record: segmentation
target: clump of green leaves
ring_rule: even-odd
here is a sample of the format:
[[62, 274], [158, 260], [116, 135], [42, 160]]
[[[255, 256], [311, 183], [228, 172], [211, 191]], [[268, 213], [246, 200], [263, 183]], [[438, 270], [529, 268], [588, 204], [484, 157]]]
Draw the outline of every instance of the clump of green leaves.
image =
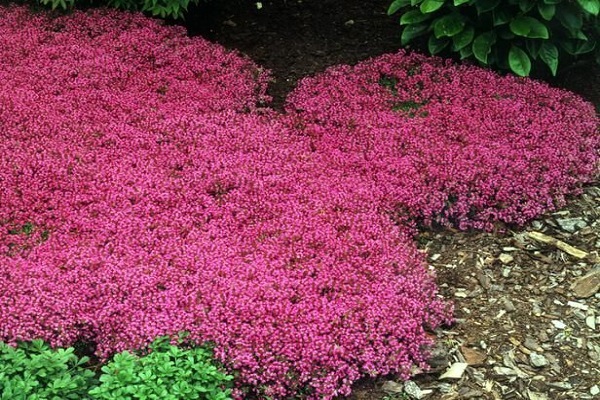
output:
[[459, 54], [461, 59], [474, 59], [483, 64], [511, 71], [520, 76], [526, 76], [543, 66], [556, 76], [560, 59], [572, 60], [586, 54], [595, 53], [596, 62], [600, 63], [598, 16], [600, 9], [600, 0], [398, 0], [394, 0], [387, 11], [389, 15], [400, 13], [400, 24], [404, 26], [401, 39], [404, 46], [419, 36], [429, 35], [427, 47], [432, 55], [448, 50]]
[[[16, 348], [0, 342], [0, 400], [124, 400], [135, 399], [186, 400], [190, 399], [213, 400], [226, 400], [231, 398], [231, 382], [233, 377], [224, 373], [213, 357], [212, 351], [206, 346], [188, 348], [170, 344], [170, 337], [165, 336], [155, 340], [146, 351], [134, 353], [126, 351], [116, 354], [110, 362], [101, 368], [101, 373], [97, 374], [89, 368], [89, 357], [78, 357], [72, 347], [65, 349], [53, 349], [41, 340], [20, 343]], [[179, 344], [183, 344], [183, 336], [180, 336]]]
[[86, 357], [79, 358], [74, 352], [73, 348], [53, 350], [41, 340], [35, 340], [31, 342], [21, 343], [15, 348], [0, 341], [0, 399], [5, 400], [25, 399], [30, 400], [58, 400], [69, 399], [78, 400], [87, 398], [88, 389], [95, 384], [95, 374], [84, 366], [90, 360]]
[[212, 351], [206, 347], [184, 348], [170, 344], [170, 337], [162, 337], [155, 340], [149, 347], [147, 354], [135, 354], [125, 351], [114, 356], [112, 360], [101, 369], [103, 373], [100, 377], [101, 384], [89, 392], [92, 399], [114, 400], [127, 399], [157, 399], [166, 400], [189, 399], [218, 400], [230, 399], [232, 376], [225, 374], [214, 361]]
[[[106, 5], [114, 8], [133, 11], [141, 11], [146, 12], [154, 16], [158, 16], [164, 18], [182, 19], [190, 3], [197, 5], [200, 0], [101, 0], [96, 4]], [[87, 2], [96, 3], [94, 0], [38, 0], [40, 3], [53, 9], [69, 10], [75, 7], [76, 3], [80, 3]]]

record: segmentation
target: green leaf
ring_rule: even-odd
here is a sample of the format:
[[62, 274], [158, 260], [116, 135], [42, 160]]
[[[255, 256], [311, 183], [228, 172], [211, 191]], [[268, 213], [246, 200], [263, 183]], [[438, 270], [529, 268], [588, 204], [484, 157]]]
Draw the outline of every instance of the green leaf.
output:
[[559, 54], [557, 47], [553, 44], [548, 42], [543, 42], [539, 51], [539, 55], [542, 61], [549, 67], [551, 71], [553, 76], [556, 76], [558, 66], [558, 62]]
[[547, 4], [539, 3], [538, 6], [538, 11], [541, 17], [546, 20], [549, 21], [554, 17], [556, 10], [556, 6], [551, 4]]
[[512, 20], [512, 16], [507, 10], [503, 9], [498, 9], [500, 10], [494, 10], [492, 14], [493, 16], [493, 25], [495, 26], [499, 26], [507, 23], [511, 21]]
[[526, 40], [525, 42], [527, 50], [527, 51], [531, 57], [535, 60], [537, 59], [542, 44], [540, 41], [536, 40]]
[[600, 0], [577, 0], [577, 1], [582, 8], [587, 12], [595, 16], [599, 15], [600, 7]]
[[454, 0], [453, 4], [455, 5], [453, 6], [459, 6], [465, 3], [467, 3], [471, 0]]
[[568, 53], [572, 55], [577, 56], [583, 54], [588, 53], [594, 50], [595, 46], [595, 42], [591, 41], [570, 40], [560, 41], [559, 43], [564, 50]]
[[405, 45], [415, 38], [422, 35], [426, 33], [429, 27], [427, 24], [418, 24], [414, 25], [409, 25], [404, 28], [401, 37], [401, 43], [403, 46]]
[[458, 51], [464, 48], [470, 44], [473, 40], [475, 32], [474, 28], [472, 26], [468, 26], [459, 33], [452, 37], [453, 43], [453, 50]]
[[512, 71], [516, 74], [520, 76], [528, 76], [531, 70], [531, 62], [529, 58], [525, 52], [516, 46], [511, 46], [508, 57], [509, 65]]
[[431, 17], [429, 14], [424, 14], [418, 10], [410, 10], [404, 13], [403, 13], [400, 19], [400, 25], [404, 25], [417, 24], [427, 20]]
[[410, 5], [410, 0], [394, 0], [390, 5], [387, 11], [387, 16], [391, 15], [395, 13], [400, 9]]
[[442, 51], [445, 47], [447, 47], [450, 42], [448, 39], [444, 38], [445, 39], [440, 39], [433, 36], [430, 36], [428, 42], [428, 48], [429, 52], [433, 55], [437, 54]]
[[449, 14], [437, 20], [434, 24], [434, 34], [436, 38], [451, 37], [459, 33], [464, 29], [465, 23], [459, 14]]
[[421, 12], [426, 13], [430, 13], [435, 11], [439, 9], [444, 5], [445, 1], [446, 0], [424, 0], [422, 4], [421, 2], [420, 8]]
[[486, 12], [493, 10], [499, 5], [501, 1], [499, 0], [480, 0], [475, 3], [478, 15], [480, 15]]
[[509, 25], [512, 32], [517, 35], [526, 37], [531, 38], [540, 38], [547, 39], [549, 38], [549, 34], [548, 30], [545, 25], [538, 20], [532, 17], [520, 16], [513, 20]]
[[524, 13], [526, 13], [529, 11], [536, 5], [537, 1], [535, 0], [520, 0], [518, 1], [520, 10]]
[[485, 64], [487, 64], [488, 58], [492, 47], [495, 43], [496, 38], [494, 32], [487, 32], [477, 36], [474, 40], [472, 46], [472, 51], [476, 59]]
[[560, 7], [556, 15], [556, 16], [563, 26], [569, 30], [570, 32], [574, 32], [581, 29], [583, 25], [583, 20], [581, 14], [573, 11], [571, 7]]
[[577, 31], [570, 32], [568, 36], [569, 38], [583, 40], [583, 41], [587, 41], [588, 39], [587, 34], [586, 36], [582, 30], [575, 30]]

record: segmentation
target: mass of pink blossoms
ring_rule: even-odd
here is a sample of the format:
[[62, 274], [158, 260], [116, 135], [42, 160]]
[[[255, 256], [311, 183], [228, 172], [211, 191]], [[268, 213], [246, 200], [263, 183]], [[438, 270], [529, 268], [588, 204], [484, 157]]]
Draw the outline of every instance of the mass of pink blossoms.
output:
[[310, 132], [315, 150], [339, 162], [338, 168], [358, 171], [377, 181], [385, 196], [381, 201], [385, 208], [398, 211], [400, 220], [408, 222], [451, 224], [463, 229], [476, 228], [490, 229], [496, 221], [521, 224], [540, 214], [564, 205], [566, 195], [576, 193], [582, 184], [593, 180], [598, 173], [598, 153], [600, 146], [598, 122], [593, 105], [573, 94], [536, 81], [510, 76], [502, 77], [481, 68], [457, 65], [441, 59], [399, 52], [363, 62], [355, 66], [337, 66], [314, 78], [305, 78], [288, 98], [287, 111], [300, 114], [305, 121], [305, 131]]
[[424, 365], [424, 346], [431, 343], [425, 330], [449, 319], [449, 307], [437, 297], [434, 280], [412, 239], [414, 221], [454, 223], [484, 228], [494, 221], [521, 222], [555, 206], [597, 172], [597, 124], [592, 107], [573, 95], [530, 81], [499, 77], [477, 69], [447, 65], [438, 60], [400, 53], [365, 62], [355, 67], [339, 67], [304, 82], [290, 98], [286, 115], [262, 107], [268, 75], [249, 60], [199, 38], [186, 38], [182, 31], [134, 14], [100, 10], [55, 18], [18, 7], [3, 7], [0, 16], [0, 340], [11, 341], [41, 338], [62, 346], [81, 340], [96, 342], [98, 356], [107, 357], [120, 350], [141, 347], [159, 335], [190, 331], [192, 340], [215, 342], [217, 357], [238, 374], [238, 396], [248, 390], [277, 399], [299, 394], [322, 399], [349, 393], [351, 384], [362, 376], [395, 373], [407, 376], [412, 365]]

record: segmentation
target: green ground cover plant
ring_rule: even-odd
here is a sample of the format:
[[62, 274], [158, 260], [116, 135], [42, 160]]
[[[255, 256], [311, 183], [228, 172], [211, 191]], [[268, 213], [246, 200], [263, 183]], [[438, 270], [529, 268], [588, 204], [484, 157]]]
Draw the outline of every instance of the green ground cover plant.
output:
[[29, 342], [20, 342], [16, 348], [0, 341], [0, 399], [5, 400], [184, 400], [200, 399], [205, 400], [231, 400], [231, 381], [233, 377], [223, 372], [221, 367], [213, 358], [212, 350], [206, 346], [185, 347], [180, 339], [179, 345], [171, 344], [171, 337], [158, 337], [145, 349], [134, 352], [126, 351], [115, 354], [107, 364], [101, 367], [100, 374], [91, 368], [89, 356], [77, 356], [74, 347], [54, 349], [40, 339]]
[[62, 349], [54, 350], [41, 340], [20, 343], [17, 348], [0, 341], [0, 400], [59, 400], [67, 399], [78, 400], [87, 398], [88, 389], [96, 384], [95, 373], [85, 367], [90, 358], [75, 355], [73, 347]]
[[600, 0], [511, 0], [507, 1], [493, 0], [393, 0], [387, 14], [399, 14], [402, 27], [402, 44], [406, 45], [418, 37], [428, 37], [427, 48], [431, 54], [445, 53], [456, 53], [463, 59], [472, 59], [484, 65], [512, 72], [520, 76], [527, 76], [536, 71], [540, 75], [546, 71], [555, 76], [560, 66], [567, 65], [576, 59], [587, 56], [600, 63], [599, 28], [598, 14], [600, 9]]
[[127, 351], [116, 354], [106, 365], [101, 368], [102, 373], [99, 378], [100, 385], [89, 390], [90, 398], [94, 400], [114, 400], [127, 399], [150, 400], [178, 400], [182, 399], [221, 400], [231, 399], [231, 383], [233, 376], [224, 373], [213, 358], [212, 352], [209, 348], [201, 346], [184, 348], [171, 344], [169, 337], [160, 337], [150, 344], [147, 350], [137, 354]]

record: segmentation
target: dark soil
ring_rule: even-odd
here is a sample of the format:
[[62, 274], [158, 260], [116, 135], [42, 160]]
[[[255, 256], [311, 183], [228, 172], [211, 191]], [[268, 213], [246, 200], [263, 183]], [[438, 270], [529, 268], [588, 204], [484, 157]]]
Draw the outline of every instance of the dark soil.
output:
[[213, 1], [205, 4], [199, 9], [193, 10], [187, 21], [188, 28], [191, 34], [200, 34], [231, 49], [235, 49], [247, 55], [259, 64], [271, 70], [275, 79], [270, 88], [270, 94], [273, 98], [273, 106], [279, 109], [287, 95], [301, 78], [315, 73], [335, 64], [353, 64], [370, 57], [398, 50], [400, 30], [395, 18], [386, 16], [387, 0], [348, 1], [332, 0], [288, 0], [262, 1], [262, 9], [258, 10], [254, 0], [235, 0], [230, 1]]

